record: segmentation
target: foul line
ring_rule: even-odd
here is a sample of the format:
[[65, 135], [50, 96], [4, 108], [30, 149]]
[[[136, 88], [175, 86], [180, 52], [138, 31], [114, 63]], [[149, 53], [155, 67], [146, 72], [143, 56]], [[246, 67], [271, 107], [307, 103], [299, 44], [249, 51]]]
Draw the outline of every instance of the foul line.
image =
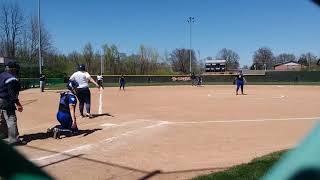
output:
[[60, 153], [55, 154], [47, 156], [39, 157], [41, 158], [31, 159], [33, 161], [39, 161], [55, 157], [61, 155], [69, 155], [66, 153], [71, 153], [71, 152], [84, 149], [88, 149], [92, 147], [91, 146], [89, 143], [88, 145], [84, 145], [71, 149], [64, 151]]
[[315, 120], [320, 119], [320, 117], [310, 117], [308, 118], [283, 118], [273, 119], [269, 118], [265, 119], [254, 119], [250, 120], [246, 119], [242, 120], [226, 120], [208, 121], [195, 121], [175, 122], [171, 122], [165, 121], [165, 123], [170, 125], [183, 124], [199, 124], [216, 123], [232, 123], [249, 122], [258, 122], [275, 121], [288, 121], [305, 120]]
[[80, 150], [89, 150], [100, 145], [101, 144], [107, 144], [113, 142], [113, 141], [122, 137], [129, 136], [140, 131], [147, 129], [158, 127], [166, 124], [166, 122], [159, 122], [159, 123], [152, 125], [151, 125], [134, 130], [128, 131], [121, 134], [120, 135], [111, 137], [100, 141], [96, 143], [83, 145], [81, 146], [64, 151], [63, 152], [50, 155], [37, 158], [33, 159], [30, 160], [33, 161], [40, 161], [49, 159], [54, 158], [60, 156], [66, 156], [71, 155], [67, 153], [69, 153]]
[[117, 127], [131, 124], [133, 123], [150, 121], [151, 122], [157, 122], [159, 123], [143, 127], [138, 129], [125, 132], [120, 134], [121, 135], [111, 137], [92, 144], [87, 144], [83, 145], [58, 153], [33, 159], [30, 160], [33, 161], [41, 161], [53, 158], [60, 156], [67, 156], [71, 154], [67, 154], [75, 151], [88, 150], [89, 150], [95, 147], [97, 147], [101, 144], [107, 144], [113, 142], [113, 141], [122, 137], [129, 136], [133, 134], [143, 130], [148, 129], [159, 127], [165, 125], [171, 125], [192, 124], [198, 124], [219, 123], [231, 123], [252, 122], [256, 122], [277, 121], [287, 121], [308, 120], [313, 120], [320, 119], [320, 117], [308, 117], [304, 118], [280, 118], [274, 119], [268, 118], [264, 119], [242, 120], [228, 120], [206, 121], [194, 121], [176, 122], [160, 121], [152, 120], [140, 119], [136, 121], [130, 122], [125, 123], [113, 126]]

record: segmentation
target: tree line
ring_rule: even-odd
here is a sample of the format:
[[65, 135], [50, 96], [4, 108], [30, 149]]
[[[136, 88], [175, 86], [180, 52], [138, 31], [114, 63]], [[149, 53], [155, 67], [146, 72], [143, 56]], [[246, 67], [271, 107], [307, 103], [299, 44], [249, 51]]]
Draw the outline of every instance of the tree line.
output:
[[274, 54], [271, 49], [266, 47], [262, 47], [255, 51], [253, 57], [253, 62], [250, 68], [250, 69], [255, 70], [253, 69], [261, 70], [265, 69], [269, 70], [273, 69], [275, 65], [293, 61], [293, 62], [297, 62], [305, 66], [310, 70], [317, 70], [318, 68], [318, 61], [319, 61], [317, 56], [310, 52], [304, 53], [297, 57], [294, 54], [290, 53], [282, 53], [278, 55], [274, 55]]
[[[192, 72], [200, 73], [204, 71], [204, 60], [215, 59], [212, 57], [207, 57], [202, 59], [198, 58], [195, 51], [185, 48], [177, 48], [163, 54], [161, 54], [154, 48], [141, 44], [136, 52], [131, 54], [127, 54], [120, 51], [116, 45], [112, 44], [105, 44], [101, 45], [100, 52], [92, 47], [90, 42], [86, 43], [81, 51], [76, 51], [66, 54], [59, 53], [56, 47], [53, 46], [53, 38], [42, 21], [39, 25], [36, 14], [25, 15], [22, 8], [15, 2], [4, 2], [0, 4], [0, 56], [18, 60], [22, 67], [21, 77], [39, 77], [38, 64], [38, 54], [39, 40], [38, 27], [41, 26], [41, 51], [43, 58], [43, 73], [50, 77], [64, 77], [69, 75], [74, 72], [79, 64], [86, 64], [88, 71], [92, 74], [101, 74], [100, 61], [102, 57], [102, 73], [120, 75], [120, 74], [133, 75], [141, 75], [186, 74], [190, 74], [190, 54], [191, 56]], [[302, 54], [298, 59], [294, 54], [285, 53], [275, 56], [271, 49], [263, 47], [258, 49], [253, 55], [252, 66], [245, 66], [242, 68], [261, 69], [272, 69], [275, 64], [290, 61], [296, 61], [307, 66], [316, 67], [317, 62], [317, 57], [311, 53]], [[222, 48], [214, 58], [226, 60], [228, 70], [238, 69], [240, 65], [240, 56], [232, 49]]]

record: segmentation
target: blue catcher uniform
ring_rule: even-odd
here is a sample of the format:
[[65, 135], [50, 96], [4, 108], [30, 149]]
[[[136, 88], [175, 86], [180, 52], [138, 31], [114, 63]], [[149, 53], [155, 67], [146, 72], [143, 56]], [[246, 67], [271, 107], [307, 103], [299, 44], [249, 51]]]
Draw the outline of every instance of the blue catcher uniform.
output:
[[65, 93], [61, 93], [60, 98], [59, 109], [57, 115], [57, 119], [60, 123], [63, 129], [71, 129], [72, 125], [72, 117], [71, 117], [69, 105], [75, 105], [75, 107], [77, 103], [77, 99], [76, 96], [69, 92], [63, 92]]

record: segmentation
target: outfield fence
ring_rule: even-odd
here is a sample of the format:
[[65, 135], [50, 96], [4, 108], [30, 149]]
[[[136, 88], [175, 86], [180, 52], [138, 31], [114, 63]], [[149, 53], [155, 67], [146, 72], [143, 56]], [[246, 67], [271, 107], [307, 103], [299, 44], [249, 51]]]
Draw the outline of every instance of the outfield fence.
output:
[[[284, 72], [278, 71], [268, 71], [263, 74], [245, 74], [248, 82], [253, 84], [258, 83], [262, 84], [264, 83], [268, 84], [285, 82], [292, 83], [316, 82], [320, 82], [320, 71], [288, 71]], [[189, 75], [126, 75], [125, 78], [127, 83], [136, 84], [143, 84], [147, 85], [158, 84], [188, 84], [191, 80]], [[231, 84], [235, 78], [235, 74], [207, 74], [202, 76], [204, 83], [213, 84]], [[39, 87], [39, 79], [31, 78], [21, 78], [20, 81], [23, 89]], [[64, 78], [48, 78], [46, 82], [46, 87], [61, 85], [67, 81], [68, 77]], [[111, 83], [115, 84], [119, 82], [120, 75], [104, 75], [104, 83]], [[91, 76], [95, 79], [96, 77], [95, 75]]]
[[[37, 78], [21, 78], [19, 79], [20, 83], [22, 89], [37, 88], [39, 88], [40, 84], [39, 79]], [[54, 86], [58, 84], [62, 84], [66, 82], [65, 79], [61, 78], [50, 78], [46, 79], [46, 85], [47, 87]]]

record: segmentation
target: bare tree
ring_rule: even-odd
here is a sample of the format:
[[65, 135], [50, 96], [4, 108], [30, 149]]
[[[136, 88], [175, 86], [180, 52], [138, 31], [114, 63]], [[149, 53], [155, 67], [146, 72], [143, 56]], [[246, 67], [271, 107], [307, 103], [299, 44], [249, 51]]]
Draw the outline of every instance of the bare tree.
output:
[[120, 54], [116, 45], [114, 45], [114, 44], [109, 47], [107, 44], [104, 44], [102, 47], [104, 52], [104, 56], [105, 66], [107, 68], [107, 72], [109, 72], [111, 74], [118, 74], [120, 70]]
[[146, 49], [144, 45], [140, 45], [139, 49], [139, 53], [138, 53], [140, 57], [140, 62], [139, 60], [140, 66], [140, 73], [143, 74], [147, 74], [148, 72], [148, 60], [146, 56], [147, 56], [146, 53]]
[[5, 44], [3, 40], [1, 38], [0, 40], [0, 56], [5, 56]]
[[216, 57], [217, 59], [226, 60], [227, 69], [238, 69], [239, 67], [239, 62], [240, 58], [238, 54], [232, 50], [230, 49], [222, 48], [224, 49], [220, 50]]
[[18, 44], [19, 44], [19, 36], [21, 35], [24, 25], [24, 17], [21, 9], [17, 3], [9, 3], [7, 4], [3, 3], [2, 5], [1, 3], [0, 18], [0, 23], [1, 33], [3, 38], [4, 44], [5, 50], [4, 48], [5, 56], [7, 56], [13, 58], [15, 58]]
[[72, 62], [77, 66], [78, 66], [83, 63], [83, 59], [81, 54], [75, 51], [71, 52], [68, 56], [68, 59]]
[[299, 63], [309, 67], [315, 66], [317, 63], [317, 57], [311, 53], [309, 52], [307, 53], [301, 54], [298, 61]]
[[1, 5], [0, 20], [1, 34], [4, 50], [3, 49], [4, 55], [5, 56], [9, 56], [10, 46], [10, 36], [11, 32], [10, 25], [10, 13], [9, 6], [8, 4], [2, 3]]
[[[189, 63], [190, 50], [188, 49], [175, 49], [170, 55], [171, 66], [172, 66], [173, 71], [177, 72], [181, 72], [186, 74], [189, 73], [189, 69], [190, 61]], [[195, 53], [194, 51], [191, 51], [192, 56], [192, 64], [196, 64], [196, 60]]]
[[154, 48], [143, 46], [145, 45], [141, 45], [139, 50], [140, 62], [140, 73], [143, 74], [149, 74], [152, 72], [156, 71], [157, 65], [157, 64], [159, 57], [160, 57], [158, 52]]
[[112, 44], [114, 45], [111, 45], [110, 50], [111, 48], [111, 52], [113, 59], [112, 57], [113, 63], [113, 74], [120, 74], [120, 54], [116, 45]]
[[91, 72], [91, 68], [92, 62], [94, 57], [93, 50], [91, 43], [87, 43], [84, 47], [83, 52], [83, 56], [87, 67], [87, 71], [90, 72]]
[[[34, 60], [38, 59], [38, 53], [39, 39], [39, 35], [38, 26], [39, 28], [38, 17], [35, 15], [34, 15], [30, 17], [30, 18], [28, 30], [29, 33], [28, 37], [29, 41], [29, 47], [30, 59]], [[52, 53], [54, 50], [52, 44], [52, 39], [50, 34], [46, 29], [44, 25], [40, 21], [41, 31], [41, 54], [42, 52], [43, 56], [47, 56], [48, 54], [52, 54]]]
[[262, 48], [260, 48], [256, 51], [255, 52], [253, 58], [253, 63], [256, 69], [264, 69], [264, 66], [266, 66], [266, 69], [272, 69], [274, 64], [274, 56], [271, 50], [271, 49], [264, 47]]
[[275, 64], [278, 64], [292, 61], [296, 61], [296, 58], [294, 54], [282, 53], [283, 54], [279, 54], [275, 59]]

